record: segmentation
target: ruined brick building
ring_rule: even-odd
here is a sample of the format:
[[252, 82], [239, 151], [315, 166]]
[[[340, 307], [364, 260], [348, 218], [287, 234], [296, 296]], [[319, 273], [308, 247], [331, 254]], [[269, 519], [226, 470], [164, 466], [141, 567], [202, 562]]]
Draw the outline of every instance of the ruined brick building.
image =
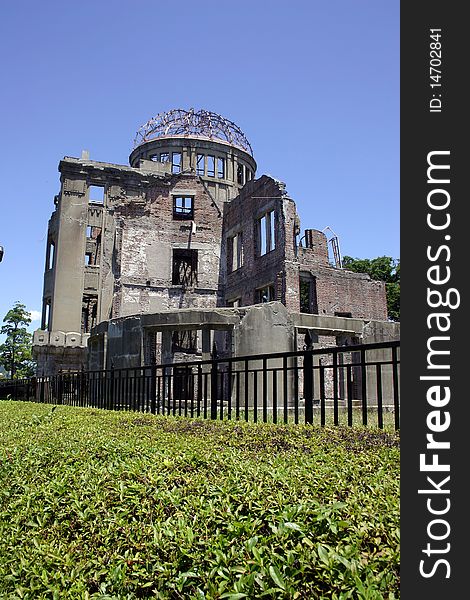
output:
[[62, 369], [103, 368], [111, 364], [125, 366], [182, 360], [188, 356], [208, 356], [216, 341], [220, 353], [237, 354], [292, 349], [301, 345], [306, 329], [317, 344], [397, 338], [398, 327], [387, 322], [385, 285], [366, 276], [342, 269], [340, 263], [329, 258], [329, 243], [324, 232], [314, 229], [301, 230], [294, 200], [288, 194], [285, 184], [266, 175], [256, 176], [257, 166], [248, 140], [235, 124], [209, 111], [172, 110], [154, 117], [138, 131], [128, 166], [90, 160], [85, 151], [80, 158], [64, 157], [59, 164], [61, 186], [48, 227], [41, 328], [34, 335], [34, 351], [39, 373], [52, 374]]

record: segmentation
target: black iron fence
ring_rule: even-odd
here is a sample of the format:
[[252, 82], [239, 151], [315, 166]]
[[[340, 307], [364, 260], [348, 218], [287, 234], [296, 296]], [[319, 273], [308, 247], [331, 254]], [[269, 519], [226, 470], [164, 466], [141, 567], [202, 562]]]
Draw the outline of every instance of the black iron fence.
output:
[[275, 423], [282, 422], [330, 424], [391, 426], [398, 430], [400, 425], [400, 402], [399, 379], [400, 371], [399, 342], [381, 343], [229, 358], [137, 367], [67, 373], [24, 380], [0, 381], [0, 398], [8, 398], [67, 405], [216, 419], [240, 419]]

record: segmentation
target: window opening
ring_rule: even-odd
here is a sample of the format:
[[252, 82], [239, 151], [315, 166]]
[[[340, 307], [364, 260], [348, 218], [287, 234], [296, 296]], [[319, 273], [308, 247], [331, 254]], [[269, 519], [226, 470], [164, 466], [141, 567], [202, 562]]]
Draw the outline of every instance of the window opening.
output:
[[54, 241], [50, 240], [48, 247], [47, 256], [47, 269], [50, 270], [52, 269], [54, 265], [55, 255], [55, 245]]
[[300, 313], [311, 313], [310, 306], [310, 282], [307, 280], [300, 279]]
[[257, 254], [261, 256], [275, 249], [275, 211], [270, 211], [257, 220], [256, 224], [257, 242]]
[[178, 219], [192, 219], [194, 215], [193, 204], [193, 197], [189, 196], [173, 196], [173, 218]]
[[197, 265], [198, 259], [197, 250], [175, 249], [173, 253], [172, 284], [175, 285], [180, 285], [184, 287], [191, 287], [197, 284]]
[[255, 303], [263, 303], [270, 302], [275, 300], [275, 289], [273, 284], [268, 285], [255, 291]]
[[300, 300], [300, 313], [318, 314], [318, 305], [316, 287], [316, 277], [307, 276], [301, 277], [299, 282]]
[[51, 301], [52, 300], [48, 299], [44, 301], [43, 319], [41, 325], [41, 329], [44, 330], [50, 330], [50, 323], [51, 305]]
[[241, 185], [245, 184], [244, 183], [244, 167], [242, 164], [238, 164], [237, 167], [237, 183]]
[[211, 177], [215, 177], [215, 157], [213, 156], [208, 155], [207, 158], [207, 176]]
[[242, 232], [238, 232], [237, 234], [233, 236], [228, 239], [228, 271], [231, 272], [237, 270], [243, 266], [243, 241]]
[[206, 175], [205, 174], [205, 155], [203, 154], [198, 154], [197, 157], [197, 163], [196, 165], [197, 175], [202, 176]]
[[268, 251], [267, 247], [266, 228], [266, 215], [259, 220], [260, 242], [260, 255], [265, 255]]
[[104, 204], [104, 186], [98, 186], [92, 185], [90, 186], [89, 187], [89, 201], [95, 203]]
[[275, 249], [275, 215], [274, 211], [270, 211], [272, 212], [268, 213], [267, 218], [269, 222], [269, 233], [268, 240], [269, 248], [268, 252]]
[[85, 266], [89, 266], [94, 264], [93, 257], [93, 253], [89, 252], [86, 252], [85, 255]]
[[163, 152], [165, 153], [160, 153], [160, 162], [164, 163], [169, 162], [169, 153], [167, 152]]
[[226, 159], [218, 157], [220, 158], [217, 158], [217, 174], [219, 179], [224, 179], [225, 177], [225, 160]]
[[180, 331], [174, 331], [172, 337], [172, 352], [197, 353], [197, 330], [182, 330]]
[[181, 172], [181, 153], [174, 152], [173, 154], [172, 152], [172, 174], [176, 174]]
[[81, 329], [82, 333], [89, 333], [96, 324], [97, 316], [97, 297], [90, 295], [84, 295], [82, 299], [82, 308]]
[[151, 161], [153, 161], [158, 162], [159, 160], [158, 154], [154, 154], [156, 155], [152, 155], [149, 157]]

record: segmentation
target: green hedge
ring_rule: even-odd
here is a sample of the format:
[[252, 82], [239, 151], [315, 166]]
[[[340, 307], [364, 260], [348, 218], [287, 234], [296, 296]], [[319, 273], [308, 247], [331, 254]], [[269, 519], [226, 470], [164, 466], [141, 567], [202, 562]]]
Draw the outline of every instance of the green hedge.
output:
[[130, 599], [137, 598], [232, 599], [399, 598], [399, 441], [397, 433], [359, 428], [328, 428], [208, 421], [124, 413], [1, 401], [0, 412], [0, 597], [11, 599]]

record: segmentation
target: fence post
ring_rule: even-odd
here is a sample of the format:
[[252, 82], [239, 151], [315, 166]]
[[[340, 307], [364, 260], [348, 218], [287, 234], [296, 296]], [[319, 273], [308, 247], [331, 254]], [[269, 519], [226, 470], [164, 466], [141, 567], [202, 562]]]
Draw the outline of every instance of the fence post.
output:
[[44, 369], [42, 372], [42, 376], [40, 379], [39, 399], [39, 402], [44, 403], [44, 399], [45, 393], [44, 395], [45, 382], [45, 378]]
[[218, 385], [218, 378], [217, 349], [216, 342], [214, 342], [211, 357], [211, 419], [216, 421], [217, 417], [217, 407]]
[[63, 385], [62, 374], [60, 371], [57, 376], [57, 404], [63, 404]]
[[304, 390], [305, 412], [305, 424], [313, 424], [313, 356], [311, 352], [307, 352], [304, 356], [304, 365], [303, 363], [304, 371]]
[[151, 393], [151, 413], [154, 414], [156, 413], [156, 402], [157, 388], [156, 384], [157, 380], [157, 372], [156, 365], [152, 365], [151, 370], [150, 395]]
[[313, 424], [313, 355], [311, 351], [313, 348], [313, 341], [309, 330], [307, 330], [304, 340], [304, 349], [306, 352], [303, 357], [304, 396], [305, 408], [305, 424]]

